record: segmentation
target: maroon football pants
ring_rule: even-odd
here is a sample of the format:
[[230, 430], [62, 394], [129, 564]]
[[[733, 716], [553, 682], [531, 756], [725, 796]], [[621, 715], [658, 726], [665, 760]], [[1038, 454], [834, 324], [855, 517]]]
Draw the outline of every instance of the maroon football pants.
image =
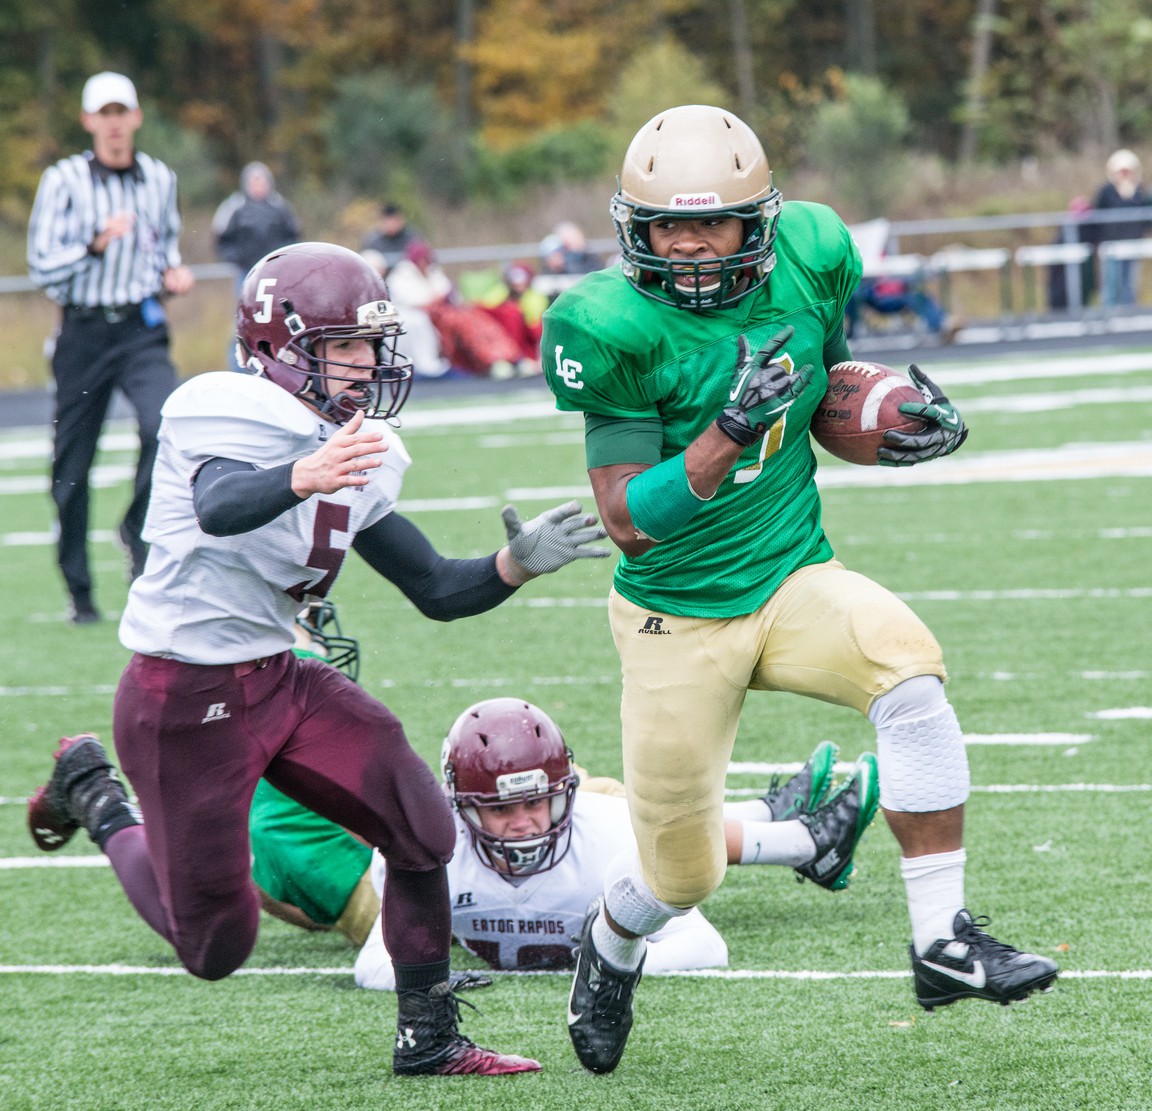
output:
[[[203, 666], [135, 654], [122, 676], [115, 700], [114, 735], [119, 764], [139, 799], [148, 851], [114, 861], [123, 886], [146, 921], [167, 923], [160, 932], [170, 940], [186, 969], [204, 979], [219, 979], [240, 967], [255, 945], [259, 915], [258, 897], [251, 878], [248, 821], [252, 794], [261, 775], [299, 802], [375, 845], [398, 873], [429, 873], [442, 868], [453, 852], [454, 828], [449, 805], [430, 768], [411, 748], [396, 716], [332, 666], [285, 651], [258, 668], [250, 664]], [[392, 953], [398, 964], [448, 960], [451, 933], [446, 883], [430, 885], [444, 895], [420, 906], [406, 906], [404, 884], [385, 895], [390, 919], [421, 925], [419, 951]], [[140, 905], [158, 897], [160, 907]]]

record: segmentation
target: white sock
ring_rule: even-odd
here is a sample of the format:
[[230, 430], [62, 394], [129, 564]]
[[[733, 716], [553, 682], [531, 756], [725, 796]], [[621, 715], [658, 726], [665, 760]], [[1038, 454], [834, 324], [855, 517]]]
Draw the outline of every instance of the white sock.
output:
[[608, 924], [602, 907], [600, 913], [594, 921], [591, 932], [594, 946], [601, 958], [614, 967], [623, 971], [632, 971], [638, 967], [646, 951], [646, 942], [643, 937], [633, 938], [625, 938], [616, 933]]
[[724, 819], [770, 823], [773, 819], [773, 815], [763, 798], [738, 802], [725, 803], [723, 809]]
[[954, 937], [953, 922], [957, 912], [965, 906], [964, 885], [966, 850], [960, 849], [955, 851], [901, 859], [900, 868], [905, 884], [913, 935], [913, 945], [918, 955], [923, 955], [937, 939]]
[[787, 820], [779, 822], [762, 822], [745, 820], [742, 824], [743, 839], [740, 864], [760, 864], [783, 865], [794, 867], [811, 862], [815, 858], [816, 846], [808, 828], [800, 820]]

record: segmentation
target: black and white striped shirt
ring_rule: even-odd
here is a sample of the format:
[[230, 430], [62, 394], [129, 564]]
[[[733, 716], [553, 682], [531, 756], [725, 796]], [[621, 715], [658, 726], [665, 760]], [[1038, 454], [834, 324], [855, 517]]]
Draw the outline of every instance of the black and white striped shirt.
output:
[[[105, 166], [89, 151], [63, 159], [46, 169], [40, 182], [29, 225], [27, 259], [30, 278], [59, 304], [90, 307], [137, 304], [161, 291], [165, 269], [181, 265], [178, 238], [182, 226], [177, 203], [176, 174], [163, 163], [139, 151], [132, 166], [120, 171]], [[123, 237], [111, 241], [102, 256], [91, 255], [88, 249], [111, 215], [124, 212], [135, 214], [134, 228]]]

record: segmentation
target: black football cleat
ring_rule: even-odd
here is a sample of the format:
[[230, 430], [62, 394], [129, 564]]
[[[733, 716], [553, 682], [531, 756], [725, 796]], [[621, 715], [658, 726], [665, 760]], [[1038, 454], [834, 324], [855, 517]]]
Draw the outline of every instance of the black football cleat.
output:
[[773, 822], [798, 818], [800, 813], [813, 811], [818, 807], [831, 787], [834, 766], [839, 752], [838, 747], [830, 741], [821, 741], [799, 773], [781, 783], [779, 776], [774, 776], [768, 791], [762, 798], [771, 813]]
[[460, 1001], [452, 991], [449, 981], [444, 981], [425, 991], [398, 991], [398, 1024], [392, 1071], [397, 1075], [478, 1075], [491, 1076], [538, 1071], [542, 1068], [538, 1060], [503, 1054], [477, 1046], [458, 1031]]
[[28, 803], [28, 825], [35, 844], [43, 851], [54, 851], [64, 846], [82, 826], [94, 842], [102, 847], [109, 836], [121, 829], [140, 824], [139, 811], [129, 800], [126, 792], [98, 739], [92, 733], [62, 738], [54, 756], [56, 762], [50, 781], [33, 794]]
[[641, 978], [644, 959], [634, 971], [620, 970], [607, 963], [596, 951], [592, 938], [592, 926], [601, 908], [602, 899], [596, 898], [590, 905], [580, 933], [576, 969], [569, 999], [567, 1017], [570, 1037], [581, 1064], [593, 1073], [608, 1073], [614, 1070], [622, 1057], [633, 1022], [632, 1003], [635, 989]]
[[90, 595], [85, 593], [74, 596], [71, 601], [69, 617], [72, 623], [76, 625], [84, 625], [97, 623], [101, 620], [101, 616], [94, 604]]
[[810, 813], [801, 813], [797, 817], [808, 829], [816, 846], [816, 854], [813, 860], [794, 869], [798, 876], [833, 891], [841, 890], [847, 887], [854, 869], [854, 852], [861, 838], [876, 814], [879, 804], [879, 784], [877, 760], [873, 754], [865, 753], [858, 760], [851, 778], [820, 806]]
[[1026, 999], [1033, 991], [1050, 991], [1059, 972], [1056, 962], [1048, 958], [1019, 951], [995, 939], [982, 929], [990, 920], [984, 917], [974, 919], [967, 909], [960, 909], [953, 922], [954, 938], [936, 940], [922, 957], [911, 949], [914, 984], [917, 1002], [928, 1011], [968, 997], [987, 1000], [1005, 1005]]

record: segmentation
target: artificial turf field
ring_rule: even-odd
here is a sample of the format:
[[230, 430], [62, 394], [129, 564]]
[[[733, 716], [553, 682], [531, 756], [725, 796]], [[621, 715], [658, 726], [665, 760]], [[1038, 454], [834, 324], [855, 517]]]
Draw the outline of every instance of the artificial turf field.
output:
[[[123, 558], [112, 542], [133, 458], [130, 428], [110, 425], [97, 470], [93, 549], [103, 623], [71, 627], [52, 555], [44, 430], [0, 434], [0, 574], [5, 582], [0, 667], [0, 1102], [5, 1111], [226, 1108], [686, 1108], [1152, 1108], [1152, 885], [1148, 869], [1152, 824], [1152, 353], [1115, 351], [1005, 363], [924, 364], [964, 412], [973, 434], [958, 456], [905, 471], [852, 467], [820, 456], [826, 527], [839, 558], [902, 595], [939, 636], [950, 671], [949, 691], [968, 739], [974, 789], [967, 814], [968, 903], [1004, 941], [1057, 958], [1064, 971], [1053, 992], [1007, 1009], [969, 1000], [927, 1015], [913, 1001], [906, 948], [909, 934], [896, 845], [880, 818], [863, 840], [852, 886], [838, 894], [797, 882], [788, 868], [735, 868], [704, 910], [729, 942], [729, 970], [645, 979], [638, 990], [635, 1028], [619, 1070], [601, 1078], [579, 1068], [564, 1029], [568, 976], [498, 976], [494, 987], [469, 994], [462, 1030], [482, 1044], [539, 1058], [544, 1072], [508, 1078], [394, 1079], [390, 1072], [395, 1000], [352, 986], [353, 952], [338, 935], [307, 934], [268, 918], [245, 970], [217, 985], [195, 981], [133, 913], [95, 849], [80, 836], [57, 857], [37, 854], [24, 827], [24, 800], [47, 776], [58, 736], [91, 729], [110, 741], [111, 695], [125, 660], [114, 622], [126, 594]], [[362, 642], [362, 683], [396, 710], [421, 754], [435, 763], [443, 734], [461, 709], [479, 698], [515, 693], [539, 704], [558, 720], [582, 765], [618, 776], [618, 668], [604, 609], [613, 561], [587, 561], [527, 586], [496, 612], [444, 626], [422, 618], [393, 588], [351, 557], [333, 592], [345, 630]], [[502, 543], [501, 505], [514, 500], [524, 518], [587, 489], [579, 418], [554, 414], [544, 389], [509, 386], [506, 396], [457, 401], [418, 384], [403, 418], [412, 458], [401, 506], [447, 555], [482, 555]], [[761, 792], [774, 770], [795, 768], [824, 737], [849, 761], [872, 744], [872, 728], [852, 712], [787, 695], [750, 695], [728, 782], [735, 798]]]

